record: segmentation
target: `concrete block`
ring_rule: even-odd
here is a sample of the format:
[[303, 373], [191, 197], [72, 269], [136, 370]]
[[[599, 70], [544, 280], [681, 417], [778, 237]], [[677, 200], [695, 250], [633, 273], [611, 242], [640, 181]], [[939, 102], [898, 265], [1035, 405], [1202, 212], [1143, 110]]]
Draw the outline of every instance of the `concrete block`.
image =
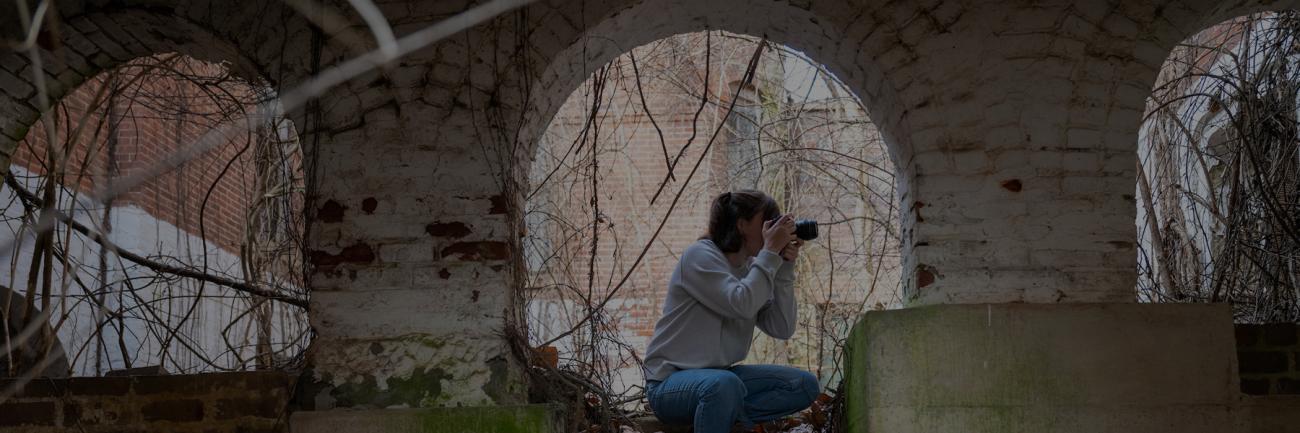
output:
[[986, 304], [933, 306], [865, 314], [851, 333], [847, 357], [848, 431], [933, 432], [1231, 432], [1239, 402], [1230, 307], [1219, 304]]

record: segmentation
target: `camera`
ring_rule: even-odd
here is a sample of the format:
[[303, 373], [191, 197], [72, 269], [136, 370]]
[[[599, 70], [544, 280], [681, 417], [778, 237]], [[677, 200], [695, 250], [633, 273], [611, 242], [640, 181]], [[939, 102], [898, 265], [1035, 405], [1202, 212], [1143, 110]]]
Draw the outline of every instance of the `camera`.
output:
[[809, 241], [818, 238], [818, 226], [815, 220], [800, 219], [795, 222], [795, 233], [796, 237], [804, 241]]

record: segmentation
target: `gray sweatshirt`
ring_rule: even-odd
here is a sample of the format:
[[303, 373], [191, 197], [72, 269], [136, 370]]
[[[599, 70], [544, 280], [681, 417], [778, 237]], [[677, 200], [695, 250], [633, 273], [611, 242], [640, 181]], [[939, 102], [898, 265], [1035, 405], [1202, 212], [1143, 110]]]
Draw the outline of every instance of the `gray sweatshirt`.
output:
[[778, 254], [763, 250], [740, 267], [732, 267], [723, 252], [711, 240], [699, 240], [684, 251], [671, 277], [662, 316], [657, 323], [644, 359], [644, 373], [647, 380], [663, 380], [676, 371], [699, 368], [725, 368], [743, 360], [748, 353], [755, 326], [774, 338], [787, 339], [793, 335], [798, 319], [793, 290], [794, 278], [793, 263], [784, 261]]

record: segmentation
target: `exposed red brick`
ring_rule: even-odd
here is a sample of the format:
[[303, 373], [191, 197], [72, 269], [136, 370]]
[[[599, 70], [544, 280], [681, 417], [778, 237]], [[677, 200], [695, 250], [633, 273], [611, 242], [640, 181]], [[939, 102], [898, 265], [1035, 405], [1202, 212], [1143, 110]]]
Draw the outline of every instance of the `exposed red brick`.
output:
[[934, 274], [925, 269], [919, 269], [917, 272], [917, 287], [920, 288], [926, 287], [932, 284], [935, 280]]
[[[132, 82], [112, 104], [102, 104], [92, 111], [91, 102], [108, 77], [107, 73], [89, 79], [60, 100], [61, 107], [74, 119], [85, 119], [91, 127], [103, 120], [108, 107], [112, 106], [120, 113], [130, 113], [109, 131], [93, 127], [84, 128], [67, 151], [68, 172], [87, 174], [64, 180], [66, 186], [81, 193], [92, 193], [102, 186], [109, 168], [110, 154], [118, 176], [127, 176], [158, 163], [185, 144], [195, 142], [215, 125], [210, 110], [217, 106], [204, 102], [206, 89], [196, 84], [162, 73]], [[245, 144], [241, 137], [232, 139], [169, 172], [153, 177], [114, 199], [113, 206], [136, 206], [160, 221], [172, 224], [192, 235], [199, 235], [199, 215], [204, 215], [205, 238], [229, 252], [237, 253], [243, 243], [250, 192], [241, 186], [257, 183], [257, 171], [250, 152], [239, 155]], [[44, 174], [47, 139], [43, 124], [38, 122], [28, 132], [12, 156], [11, 164], [37, 174]], [[249, 95], [252, 90], [245, 84], [232, 81], [221, 86], [223, 91], [236, 96]], [[181, 59], [186, 68], [214, 70], [222, 67], [191, 59]], [[187, 104], [179, 118], [173, 105], [178, 99], [200, 103]], [[234, 161], [219, 179], [220, 171], [211, 168]], [[141, 69], [115, 71], [129, 76]], [[150, 103], [135, 103], [140, 98], [146, 98]], [[109, 140], [114, 140], [115, 146], [108, 147]]]
[[438, 237], [461, 238], [471, 233], [470, 229], [466, 224], [459, 222], [451, 222], [447, 223], [435, 222], [426, 226], [426, 232], [432, 236]]
[[322, 222], [333, 223], [341, 222], [343, 219], [345, 211], [347, 207], [332, 199], [326, 201], [317, 212], [317, 219]]
[[497, 195], [490, 197], [491, 207], [488, 214], [505, 214], [507, 211], [507, 199], [505, 195]]
[[1000, 183], [1003, 188], [1013, 192], [1020, 192], [1022, 189], [1022, 182], [1018, 179], [1010, 179]]
[[479, 242], [457, 242], [443, 249], [441, 253], [443, 257], [459, 256], [459, 260], [474, 261], [499, 260], [504, 260], [509, 258], [509, 247], [505, 242], [493, 241], [483, 241]]

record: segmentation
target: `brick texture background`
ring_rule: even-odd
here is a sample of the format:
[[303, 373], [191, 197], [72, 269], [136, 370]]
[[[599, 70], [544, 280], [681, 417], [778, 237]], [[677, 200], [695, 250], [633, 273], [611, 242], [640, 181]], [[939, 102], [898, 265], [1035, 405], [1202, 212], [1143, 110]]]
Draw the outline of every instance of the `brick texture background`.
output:
[[[240, 372], [169, 376], [96, 377], [62, 379], [38, 379], [27, 384], [18, 395], [0, 404], [0, 430], [16, 433], [45, 433], [76, 431], [91, 433], [133, 431], [194, 433], [215, 431], [232, 432], [287, 432], [287, 410], [295, 379], [289, 374], [273, 372]], [[12, 384], [10, 379], [0, 381], [5, 390]]]
[[1253, 395], [1300, 395], [1300, 324], [1285, 323], [1273, 324], [1235, 324], [1241, 389], [1243, 393]]
[[[193, 144], [219, 124], [221, 111], [239, 108], [252, 112], [253, 105], [218, 104], [206, 91], [218, 93], [229, 92], [221, 98], [256, 100], [251, 85], [240, 81], [228, 81], [218, 86], [204, 87], [165, 72], [150, 72], [142, 66], [157, 64], [164, 56], [154, 58], [99, 75], [84, 83], [60, 100], [57, 140], [67, 155], [66, 185], [87, 196], [94, 197], [110, 183], [156, 165], [173, 154]], [[152, 179], [115, 198], [113, 206], [137, 206], [157, 218], [196, 236], [204, 232], [209, 241], [236, 255], [244, 241], [249, 194], [257, 180], [250, 142], [257, 142], [254, 135], [234, 134], [210, 152]], [[17, 145], [11, 161], [34, 175], [44, 175], [50, 160], [47, 155], [48, 140], [44, 122], [38, 122]], [[223, 75], [222, 66], [199, 61], [186, 57], [168, 67], [194, 75], [196, 80]], [[109, 86], [110, 80], [124, 83], [118, 96], [95, 101], [103, 86]], [[85, 125], [77, 137], [68, 136], [83, 120]], [[113, 174], [109, 173], [109, 160], [116, 161]], [[206, 213], [201, 230], [199, 216]]]
[[[912, 305], [955, 303], [1132, 302], [1135, 279], [1135, 147], [1145, 102], [1161, 64], [1180, 41], [1210, 25], [1251, 12], [1296, 7], [1300, 1], [1273, 1], [985, 2], [970, 0], [932, 2], [606, 0], [586, 2], [539, 2], [407, 56], [385, 68], [333, 88], [319, 100], [320, 113], [294, 115], [305, 142], [316, 143], [319, 173], [309, 241], [321, 266], [312, 278], [312, 323], [318, 333], [311, 358], [318, 380], [336, 385], [400, 380], [442, 365], [451, 381], [424, 405], [514, 403], [522, 399], [521, 371], [500, 331], [518, 323], [516, 297], [524, 272], [518, 251], [527, 164], [538, 138], [562, 103], [592, 69], [633, 47], [674, 34], [709, 29], [768, 36], [824, 63], [864, 101], [898, 165], [905, 291]], [[56, 13], [67, 23], [40, 48], [53, 60], [43, 68], [57, 98], [101, 69], [141, 56], [179, 51], [203, 60], [228, 60], [240, 73], [259, 74], [289, 89], [317, 70], [356, 56], [370, 38], [314, 37], [311, 27], [281, 2], [157, 1], [148, 3], [58, 1]], [[0, 52], [0, 149], [10, 154], [37, 118], [29, 61], [17, 52]], [[465, 10], [463, 2], [395, 1], [378, 5], [401, 36]], [[426, 226], [463, 223], [470, 231], [458, 237], [431, 236]], [[0, 29], [8, 40], [23, 40], [8, 12]]]

